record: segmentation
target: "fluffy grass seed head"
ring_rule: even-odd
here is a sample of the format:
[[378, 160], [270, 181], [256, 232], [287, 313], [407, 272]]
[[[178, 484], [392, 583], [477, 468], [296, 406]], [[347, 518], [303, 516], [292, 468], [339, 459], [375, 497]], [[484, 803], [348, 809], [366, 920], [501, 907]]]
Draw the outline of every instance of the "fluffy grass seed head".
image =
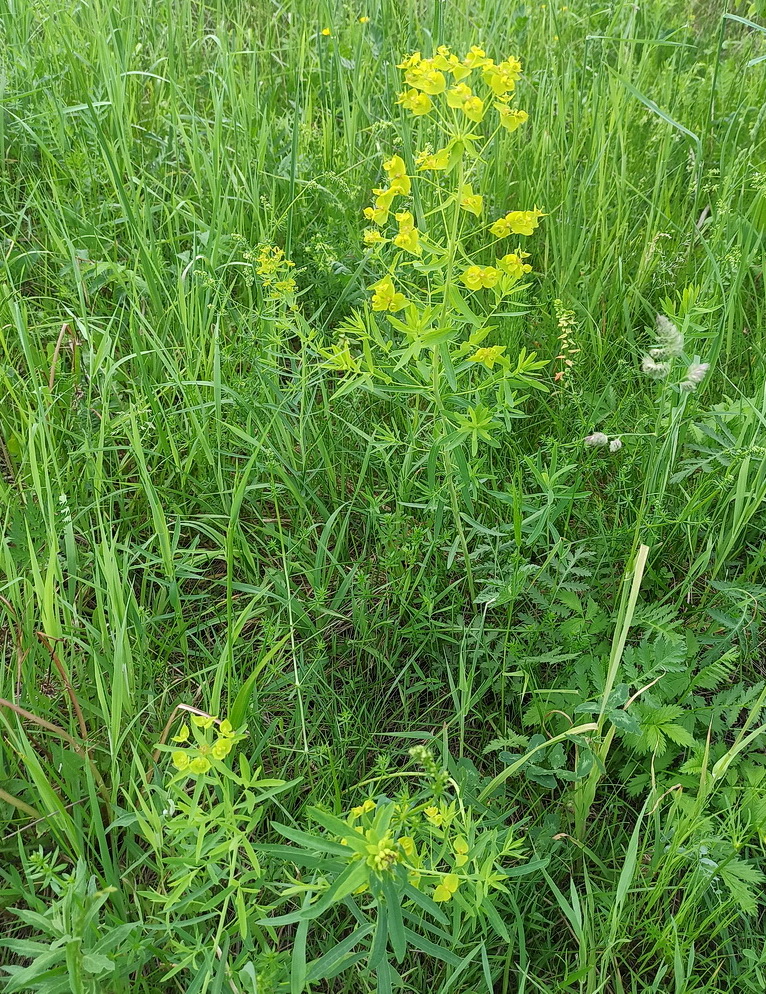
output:
[[658, 342], [658, 347], [650, 351], [651, 357], [657, 359], [663, 358], [672, 359], [679, 357], [683, 351], [684, 343], [684, 337], [675, 324], [664, 314], [656, 314], [656, 326]]
[[703, 381], [709, 369], [709, 363], [695, 363], [689, 365], [684, 378], [679, 385], [680, 390], [684, 392], [692, 392], [696, 390], [698, 385]]
[[641, 369], [643, 373], [656, 380], [664, 379], [670, 373], [670, 363], [666, 361], [658, 361], [650, 355], [645, 355], [642, 361]]
[[584, 439], [584, 444], [588, 447], [603, 447], [609, 444], [609, 438], [604, 432], [595, 432]]

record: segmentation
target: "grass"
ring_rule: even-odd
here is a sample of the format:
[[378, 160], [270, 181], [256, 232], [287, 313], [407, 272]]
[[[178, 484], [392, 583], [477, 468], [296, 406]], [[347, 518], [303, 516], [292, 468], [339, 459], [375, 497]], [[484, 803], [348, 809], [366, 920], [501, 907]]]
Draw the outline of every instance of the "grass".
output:
[[[189, 0], [0, 0], [0, 382], [1, 914], [8, 991], [373, 991], [754, 994], [765, 989], [766, 943], [761, 887], [766, 818], [762, 712], [766, 417], [764, 255], [766, 188], [764, 10], [663, 2], [559, 5], [377, 0], [359, 11], [337, 3], [194, 3]], [[524, 60], [518, 100], [531, 117], [512, 142], [493, 141], [475, 180], [490, 211], [538, 205], [548, 214], [529, 246], [534, 270], [519, 312], [501, 319], [495, 340], [549, 361], [519, 420], [508, 417], [497, 446], [439, 461], [427, 408], [404, 394], [338, 389], [344, 379], [322, 360], [382, 274], [361, 244], [362, 211], [390, 153], [420, 148], [428, 128], [396, 107], [401, 56], [445, 44]], [[310, 805], [335, 814], [410, 782], [409, 747], [431, 747], [471, 811], [524, 837], [530, 873], [509, 878], [500, 911], [505, 937], [462, 905], [426, 934], [451, 960], [422, 945], [387, 967], [339, 946], [369, 912], [351, 897], [306, 926], [263, 924], [267, 916], [299, 909], [308, 870], [286, 852], [275, 823], [308, 831]], [[157, 744], [178, 731], [179, 707], [239, 716], [249, 731], [238, 750], [261, 775], [246, 813], [221, 785], [218, 805], [168, 816], [169, 798], [186, 803]], [[639, 372], [658, 311], [684, 331], [686, 357], [711, 364], [700, 389], [683, 396]], [[298, 312], [268, 304], [251, 261], [260, 244], [278, 244], [295, 264]], [[581, 440], [596, 430], [623, 441], [618, 453], [587, 449]], [[576, 350], [562, 380], [559, 346], [563, 319]]]

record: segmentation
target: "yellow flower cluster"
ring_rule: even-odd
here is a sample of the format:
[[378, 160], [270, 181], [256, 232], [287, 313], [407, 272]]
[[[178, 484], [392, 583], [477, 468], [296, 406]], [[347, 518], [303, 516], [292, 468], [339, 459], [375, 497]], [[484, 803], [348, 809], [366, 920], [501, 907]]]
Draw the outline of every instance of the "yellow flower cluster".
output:
[[[452, 899], [460, 887], [461, 879], [457, 871], [466, 866], [471, 858], [471, 845], [462, 831], [453, 836], [449, 828], [455, 816], [455, 804], [431, 803], [421, 808], [405, 803], [382, 802], [382, 809], [372, 797], [352, 808], [346, 820], [351, 835], [339, 838], [341, 844], [349, 849], [349, 860], [362, 861], [377, 875], [388, 874], [398, 865], [402, 865], [412, 886], [420, 889], [424, 876], [435, 881], [430, 895], [434, 901], [442, 903]], [[428, 835], [419, 849], [416, 839], [411, 835], [397, 833], [411, 825], [415, 835], [426, 828]], [[368, 880], [354, 892], [361, 895], [371, 886]], [[416, 816], [422, 813], [422, 821]]]
[[[486, 112], [485, 98], [475, 93], [465, 81], [475, 70], [479, 71], [482, 83], [488, 88], [490, 97], [495, 99], [494, 107], [498, 112], [501, 125], [510, 131], [514, 131], [529, 118], [524, 111], [512, 110], [508, 105], [522, 70], [520, 61], [514, 56], [497, 64], [482, 49], [474, 45], [462, 60], [445, 46], [440, 46], [435, 56], [425, 59], [416, 51], [397, 66], [404, 71], [404, 78], [408, 87], [398, 95], [397, 102], [415, 116], [428, 114], [433, 108], [432, 97], [445, 93], [448, 106], [461, 111], [470, 122], [482, 122]], [[454, 85], [448, 87], [447, 76], [451, 76]]]
[[528, 236], [539, 226], [539, 219], [544, 216], [543, 212], [536, 208], [528, 211], [513, 211], [508, 213], [503, 217], [494, 222], [490, 230], [495, 237], [500, 238], [513, 234]]
[[406, 166], [401, 156], [394, 156], [384, 163], [383, 167], [387, 174], [389, 185], [385, 188], [372, 189], [375, 196], [374, 206], [365, 208], [364, 213], [365, 217], [379, 225], [385, 224], [388, 219], [390, 209], [395, 197], [409, 195], [411, 188], [411, 180], [406, 171]]
[[501, 259], [497, 260], [497, 267], [507, 275], [517, 280], [527, 273], [532, 272], [532, 266], [522, 261], [530, 256], [529, 254], [518, 249], [515, 253], [508, 253]]
[[[497, 64], [475, 45], [462, 59], [442, 45], [433, 57], [424, 59], [419, 51], [409, 55], [399, 65], [408, 88], [399, 94], [398, 102], [415, 114], [429, 113], [436, 97], [442, 94], [448, 107], [460, 112], [467, 121], [478, 123], [484, 119], [488, 106], [494, 106], [499, 116], [499, 126], [513, 132], [528, 119], [527, 113], [508, 106], [523, 67], [515, 56]], [[396, 209], [396, 198], [411, 196], [413, 183], [402, 156], [394, 155], [383, 164], [388, 183], [373, 190], [373, 204], [364, 209], [364, 216], [374, 224], [363, 232], [364, 245], [374, 249], [389, 242], [404, 252], [420, 257], [424, 253], [437, 254], [444, 249], [437, 240], [420, 235], [411, 209]], [[519, 248], [497, 259], [495, 265], [467, 264], [458, 278], [470, 292], [496, 288], [496, 295], [503, 297], [532, 267], [524, 261], [529, 256]], [[447, 123], [448, 139], [444, 147], [435, 149], [430, 145], [415, 155], [415, 169], [451, 172], [467, 152], [480, 155], [474, 145], [482, 136], [466, 132], [453, 115], [451, 124]], [[417, 307], [417, 300], [409, 300], [395, 284], [397, 256], [386, 275], [371, 287], [373, 311], [395, 313], [411, 304]], [[497, 239], [511, 235], [530, 236], [539, 226], [544, 211], [535, 209], [510, 211], [488, 226]], [[485, 209], [484, 197], [467, 181], [474, 177], [461, 166], [460, 179], [449, 195], [449, 200], [459, 208], [481, 219]], [[484, 363], [491, 370], [494, 362], [508, 362], [491, 350], [479, 350], [474, 361]], [[449, 259], [457, 254], [449, 239], [460, 240], [461, 226], [456, 219], [453, 234], [447, 233]], [[397, 224], [396, 233], [379, 230], [388, 223], [392, 210]], [[469, 83], [477, 81], [487, 88], [483, 95], [477, 94]], [[452, 261], [448, 270], [452, 277]], [[432, 184], [439, 190], [441, 183]]]
[[468, 357], [468, 361], [472, 362], [481, 363], [491, 370], [496, 362], [501, 359], [502, 355], [506, 350], [506, 346], [500, 345], [479, 348], [474, 354]]
[[471, 290], [478, 290], [482, 288], [492, 288], [497, 284], [501, 276], [501, 272], [494, 267], [490, 266], [480, 267], [482, 266], [474, 265], [467, 268], [461, 278], [466, 287]]
[[[236, 733], [228, 719], [223, 719], [218, 724], [218, 736], [212, 744], [204, 735], [194, 735], [197, 740], [196, 745], [174, 751], [171, 756], [171, 762], [177, 770], [197, 775], [204, 775], [212, 768], [212, 760], [221, 761], [230, 753], [233, 746]], [[206, 715], [191, 715], [191, 723], [203, 733], [211, 728], [219, 719]], [[191, 729], [185, 723], [171, 741], [181, 744], [189, 743]]]
[[434, 153], [429, 150], [418, 153], [416, 157], [416, 164], [419, 170], [444, 170], [449, 166], [450, 148], [443, 148]]
[[280, 247], [265, 245], [259, 248], [255, 263], [256, 273], [260, 276], [272, 276], [277, 273], [280, 269], [293, 267], [295, 264], [285, 258], [284, 252]]
[[406, 307], [408, 302], [406, 297], [402, 293], [397, 291], [391, 277], [387, 276], [373, 286], [372, 307], [373, 311], [382, 311], [395, 312], [401, 310]]
[[400, 212], [395, 215], [399, 227], [399, 231], [393, 240], [395, 245], [413, 254], [419, 255], [422, 251], [419, 244], [419, 234], [415, 226], [413, 214], [409, 211]]
[[454, 895], [458, 889], [460, 882], [459, 877], [453, 873], [443, 875], [441, 881], [435, 889], [432, 896], [435, 902], [445, 902], [450, 900]]
[[[267, 292], [270, 299], [279, 299], [294, 294], [297, 288], [296, 282], [289, 272], [294, 267], [294, 263], [286, 258], [283, 251], [280, 247], [266, 245], [259, 248], [257, 256], [252, 260], [257, 274], [263, 287]], [[249, 253], [246, 258], [252, 259]]]

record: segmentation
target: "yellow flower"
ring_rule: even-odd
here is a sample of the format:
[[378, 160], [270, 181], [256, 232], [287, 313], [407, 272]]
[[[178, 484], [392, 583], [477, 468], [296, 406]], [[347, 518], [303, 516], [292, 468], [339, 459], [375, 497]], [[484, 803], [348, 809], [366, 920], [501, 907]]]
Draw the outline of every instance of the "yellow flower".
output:
[[211, 762], [205, 757], [199, 756], [190, 762], [189, 768], [195, 775], [202, 775], [209, 771], [211, 767]]
[[521, 62], [517, 59], [513, 57], [496, 65], [488, 64], [483, 67], [482, 74], [484, 81], [498, 97], [514, 90], [516, 81], [521, 77]]
[[464, 59], [464, 65], [470, 70], [486, 65], [487, 62], [492, 60], [487, 60], [485, 51], [476, 46], [472, 46], [469, 52]]
[[464, 83], [459, 83], [449, 90], [446, 97], [448, 105], [453, 108], [460, 109], [465, 101], [467, 99], [473, 95], [470, 87]]
[[442, 877], [440, 884], [435, 889], [433, 895], [433, 900], [437, 902], [442, 902], [449, 901], [459, 888], [460, 880], [456, 874], [447, 874]]
[[498, 239], [512, 233], [528, 236], [539, 226], [539, 219], [544, 216], [543, 212], [536, 209], [529, 211], [514, 211], [497, 220], [491, 227], [491, 231]]
[[367, 846], [368, 857], [367, 862], [373, 869], [379, 872], [384, 872], [390, 869], [395, 863], [400, 861], [401, 855], [392, 847], [394, 843], [389, 834], [377, 843], [372, 844]]
[[465, 286], [469, 289], [474, 291], [483, 288], [490, 288], [496, 285], [501, 275], [499, 271], [492, 266], [482, 267], [475, 265], [470, 267], [462, 274], [461, 278]]
[[384, 243], [388, 241], [377, 229], [370, 228], [364, 230], [363, 235], [364, 244], [370, 246]]
[[428, 114], [432, 110], [433, 102], [427, 93], [421, 93], [416, 89], [410, 89], [401, 92], [398, 96], [396, 102], [416, 116]]
[[266, 245], [261, 247], [258, 254], [256, 262], [256, 271], [259, 275], [264, 276], [272, 275], [278, 271], [281, 267], [291, 267], [295, 264], [285, 258], [283, 250], [279, 247]]
[[400, 846], [407, 857], [411, 858], [417, 854], [415, 842], [413, 838], [406, 836], [401, 836], [398, 841]]
[[172, 742], [182, 743], [186, 742], [189, 738], [190, 731], [188, 725], [184, 723], [179, 730], [178, 734], [172, 738]]
[[519, 279], [525, 274], [532, 271], [532, 266], [522, 261], [530, 255], [519, 250], [515, 253], [506, 254], [502, 259], [497, 260], [497, 266], [501, 271], [514, 278]]
[[405, 71], [405, 80], [411, 86], [428, 94], [435, 95], [443, 92], [446, 88], [446, 80], [443, 73], [438, 69], [434, 67], [433, 60], [422, 60], [419, 64]]
[[364, 215], [367, 219], [372, 221], [376, 224], [381, 225], [385, 224], [388, 218], [389, 212], [387, 209], [376, 208], [372, 207], [368, 207], [363, 210]]
[[514, 132], [524, 123], [528, 120], [528, 113], [522, 110], [513, 109], [502, 103], [496, 103], [495, 107], [499, 113], [500, 119], [500, 124], [510, 132]]
[[359, 23], [364, 24], [368, 23], [371, 19], [367, 16], [361, 16], [357, 19]]
[[424, 809], [424, 813], [429, 823], [437, 827], [441, 826], [443, 822], [443, 816], [437, 807], [432, 805]]
[[396, 193], [407, 196], [411, 190], [411, 182], [409, 176], [407, 175], [405, 163], [400, 156], [394, 156], [384, 163], [383, 167], [389, 177], [390, 189]]
[[228, 719], [223, 719], [219, 724], [219, 734], [226, 737], [232, 737], [235, 733], [233, 727]]
[[419, 241], [419, 234], [416, 228], [406, 232], [401, 232], [394, 237], [393, 241], [396, 246], [414, 255], [420, 255], [422, 251]]
[[477, 216], [481, 215], [483, 207], [483, 196], [478, 194], [473, 194], [472, 187], [469, 183], [462, 187], [459, 203], [462, 209], [472, 213]]
[[230, 739], [226, 738], [219, 738], [214, 744], [212, 748], [212, 754], [216, 760], [221, 760], [229, 754], [233, 745]]
[[326, 27], [322, 29], [321, 34], [326, 37], [330, 37], [332, 33], [330, 28]]
[[375, 196], [374, 204], [376, 208], [388, 211], [393, 201], [394, 197], [398, 195], [398, 191], [391, 187], [385, 189], [379, 188], [374, 188], [372, 192]]
[[484, 114], [484, 105], [482, 99], [477, 96], [473, 96], [464, 102], [462, 109], [464, 114], [471, 120], [478, 123], [482, 121]]
[[499, 346], [483, 347], [478, 349], [472, 356], [468, 357], [468, 361], [480, 363], [484, 365], [489, 369], [493, 369], [495, 362], [499, 360], [502, 355], [506, 350], [506, 346], [497, 345]]
[[393, 239], [395, 245], [413, 254], [420, 254], [422, 250], [419, 244], [419, 234], [414, 224], [414, 218], [410, 211], [406, 211], [395, 214], [399, 227], [399, 232]]
[[375, 801], [369, 797], [362, 803], [364, 804], [352, 808], [351, 813], [355, 818], [375, 809], [376, 805]]
[[449, 163], [449, 157], [450, 153], [448, 148], [443, 148], [433, 153], [425, 152], [419, 153], [416, 158], [416, 163], [419, 170], [439, 170], [446, 169]]
[[406, 166], [403, 159], [400, 156], [396, 155], [383, 163], [383, 169], [388, 175], [390, 180], [406, 177]]
[[469, 75], [471, 71], [468, 67], [464, 66], [456, 55], [451, 53], [447, 46], [440, 46], [437, 50], [437, 55], [431, 60], [435, 68], [452, 74], [457, 82]]
[[393, 282], [390, 277], [386, 277], [373, 286], [372, 308], [376, 311], [386, 311], [395, 312], [404, 308], [407, 304], [407, 299], [402, 293], [396, 291]]
[[174, 767], [180, 771], [184, 770], [190, 765], [190, 760], [187, 752], [180, 750], [172, 752], [171, 760]]
[[453, 850], [455, 854], [455, 863], [456, 867], [463, 867], [468, 861], [469, 846], [467, 841], [463, 836], [459, 836], [453, 844]]
[[212, 726], [216, 719], [214, 717], [203, 715], [191, 715], [191, 721], [198, 727], [204, 729], [208, 729]]
[[472, 121], [479, 122], [483, 119], [484, 108], [483, 101], [479, 97], [474, 95], [469, 87], [465, 83], [460, 83], [447, 92], [447, 99], [448, 105], [456, 109], [460, 109]]
[[408, 70], [418, 65], [421, 61], [421, 53], [417, 51], [405, 58], [403, 62], [397, 65], [398, 68]]

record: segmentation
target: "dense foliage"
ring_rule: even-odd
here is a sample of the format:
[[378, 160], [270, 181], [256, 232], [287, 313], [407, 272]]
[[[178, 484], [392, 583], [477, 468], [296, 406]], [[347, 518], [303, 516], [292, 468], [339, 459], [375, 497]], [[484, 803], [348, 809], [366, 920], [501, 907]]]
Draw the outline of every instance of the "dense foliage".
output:
[[669, 2], [510, 6], [497, 0], [374, 0], [368, 5], [163, 0], [0, 0], [0, 725], [0, 986], [7, 992], [425, 993], [760, 994], [766, 986], [763, 852], [766, 842], [766, 686], [763, 662], [766, 465], [765, 233], [766, 225], [766, 9]]

